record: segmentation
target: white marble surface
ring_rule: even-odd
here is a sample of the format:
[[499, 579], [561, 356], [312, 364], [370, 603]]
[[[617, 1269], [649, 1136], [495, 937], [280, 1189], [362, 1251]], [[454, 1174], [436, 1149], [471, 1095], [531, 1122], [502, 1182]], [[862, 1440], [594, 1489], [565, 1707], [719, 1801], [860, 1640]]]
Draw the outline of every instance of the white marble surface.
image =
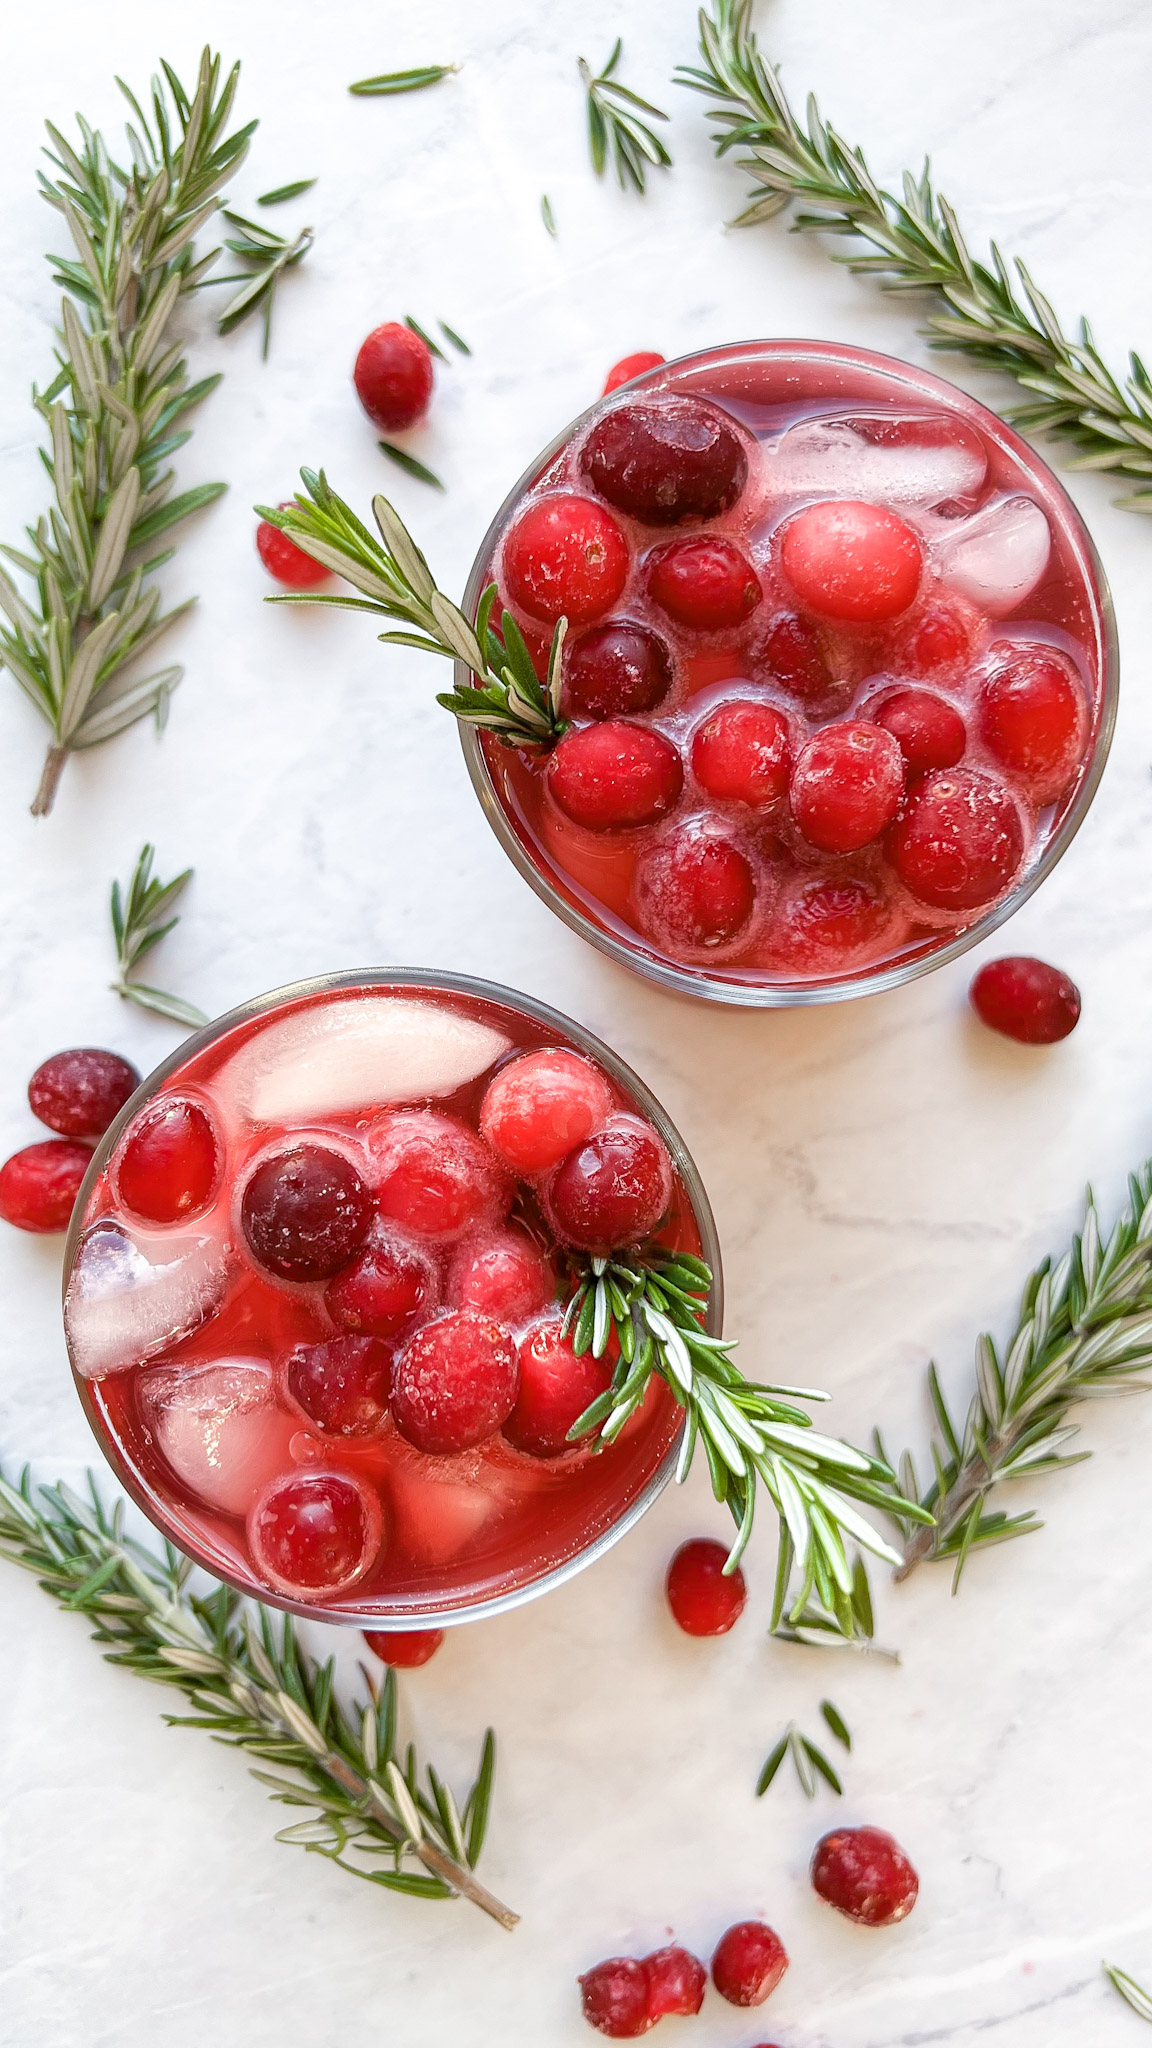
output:
[[[322, 461], [354, 501], [390, 487], [450, 587], [461, 580], [491, 509], [530, 455], [593, 396], [615, 356], [774, 332], [827, 335], [927, 360], [910, 315], [776, 227], [725, 236], [741, 186], [712, 162], [698, 105], [664, 83], [694, 44], [692, 0], [379, 4], [207, 0], [165, 22], [145, 0], [58, 1], [50, 16], [13, 9], [0, 76], [2, 530], [10, 539], [44, 499], [26, 387], [46, 375], [55, 298], [41, 254], [57, 238], [32, 182], [43, 115], [116, 119], [115, 70], [140, 83], [161, 49], [187, 72], [204, 34], [244, 61], [242, 111], [263, 121], [235, 199], [313, 172], [316, 251], [284, 291], [268, 367], [250, 330], [221, 345], [198, 326], [194, 362], [227, 372], [181, 461], [184, 478], [229, 477], [230, 497], [186, 534], [167, 584], [202, 598], [177, 650], [188, 671], [161, 744], [143, 729], [69, 768], [54, 817], [27, 817], [43, 736], [7, 678], [0, 687], [3, 1152], [36, 1135], [21, 1098], [28, 1071], [58, 1044], [111, 1041], [148, 1066], [175, 1036], [107, 995], [106, 885], [153, 836], [164, 872], [193, 861], [197, 880], [163, 975], [212, 1010], [317, 970], [397, 960], [470, 969], [542, 994], [607, 1035], [659, 1090], [696, 1152], [724, 1232], [733, 1329], [748, 1365], [831, 1387], [835, 1427], [923, 1441], [925, 1359], [963, 1390], [976, 1328], [1006, 1319], [1032, 1256], [1066, 1239], [1090, 1176], [1109, 1210], [1148, 1142], [1152, 527], [1111, 508], [1105, 483], [1074, 481], [1113, 580], [1125, 653], [1125, 694], [1112, 762], [1081, 838], [1008, 936], [1064, 965], [1084, 987], [1083, 1025], [1066, 1046], [1035, 1055], [981, 1034], [964, 1009], [971, 960], [866, 1004], [780, 1017], [712, 1013], [667, 999], [606, 963], [553, 920], [506, 864], [469, 795], [454, 733], [417, 658], [382, 649], [355, 617], [265, 611], [249, 506], [289, 492], [298, 463]], [[404, 1691], [422, 1745], [462, 1775], [488, 1718], [504, 1747], [486, 1877], [525, 1917], [512, 1939], [465, 1908], [391, 1901], [272, 1841], [277, 1815], [233, 1755], [162, 1725], [160, 1696], [103, 1665], [82, 1628], [11, 1571], [0, 1574], [5, 1679], [0, 1692], [0, 2036], [5, 2048], [198, 2048], [202, 2040], [309, 2048], [370, 2036], [417, 2048], [579, 2048], [576, 1969], [675, 1934], [704, 1953], [731, 1919], [764, 1912], [787, 1939], [794, 1966], [763, 2016], [709, 2002], [692, 2038], [723, 2048], [885, 2048], [933, 2042], [1120, 2048], [1141, 2030], [1099, 1975], [1103, 1955], [1152, 1980], [1146, 1705], [1152, 1674], [1146, 1493], [1152, 1410], [1139, 1402], [1086, 1417], [1091, 1463], [1033, 1490], [1045, 1533], [976, 1562], [957, 1603], [937, 1572], [883, 1598], [883, 1635], [902, 1646], [904, 1667], [814, 1658], [765, 1640], [773, 1552], [767, 1523], [752, 1548], [747, 1618], [719, 1645], [680, 1638], [662, 1610], [660, 1575], [680, 1536], [723, 1527], [700, 1471], [605, 1562], [548, 1601], [455, 1636]], [[1022, 252], [1064, 313], [1090, 308], [1109, 352], [1149, 340], [1147, 109], [1152, 78], [1152, 14], [1139, 0], [777, 1], [762, 23], [797, 95], [809, 89], [890, 176], [927, 146], [970, 231]], [[49, 1476], [80, 1471], [93, 1452], [66, 1370], [56, 1304], [58, 1245], [3, 1233], [0, 1452]], [[457, 324], [476, 352], [444, 373], [421, 451], [449, 482], [443, 500], [383, 468], [347, 383], [353, 350], [371, 324], [408, 312]], [[673, 108], [674, 170], [642, 204], [594, 181], [586, 157], [575, 57], [604, 58], [622, 29], [628, 77]], [[900, 1931], [861, 1933], [819, 1908], [803, 1876], [814, 1837], [839, 1817], [892, 1827], [921, 1867], [922, 1904]], [[857, 1732], [846, 1800], [807, 1807], [791, 1783], [754, 1802], [757, 1765], [788, 1715], [811, 1716], [830, 1691]], [[349, 102], [349, 78], [431, 58], [463, 62], [451, 84], [396, 103]], [[541, 191], [551, 193], [560, 239], [540, 226]]]

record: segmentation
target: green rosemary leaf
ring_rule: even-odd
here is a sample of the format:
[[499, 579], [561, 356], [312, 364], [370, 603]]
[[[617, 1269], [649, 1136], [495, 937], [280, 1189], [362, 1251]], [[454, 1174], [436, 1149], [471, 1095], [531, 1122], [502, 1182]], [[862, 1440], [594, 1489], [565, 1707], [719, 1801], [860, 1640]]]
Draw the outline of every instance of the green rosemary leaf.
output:
[[1102, 1967], [1112, 1986], [1138, 2016], [1152, 2023], [1152, 1996], [1136, 1983], [1134, 1979], [1116, 1966], [1105, 1963]]
[[168, 915], [194, 875], [190, 867], [164, 885], [152, 873], [154, 847], [145, 843], [123, 895], [117, 880], [112, 882], [110, 912], [119, 974], [112, 991], [138, 1006], [195, 1028], [207, 1025], [209, 1018], [191, 1003], [133, 979], [135, 966], [175, 927], [179, 914]]
[[546, 193], [541, 196], [540, 207], [542, 220], [549, 235], [555, 238], [558, 232], [552, 205], [549, 197]]
[[217, 318], [217, 325], [220, 335], [227, 335], [256, 311], [264, 309], [262, 357], [267, 358], [270, 339], [271, 314], [276, 290], [284, 273], [299, 264], [312, 246], [314, 238], [312, 228], [305, 228], [291, 241], [277, 235], [272, 230], [226, 210], [223, 218], [239, 232], [225, 244], [248, 267], [238, 272], [204, 279], [204, 283], [211, 286], [240, 282], [242, 287]]
[[822, 1751], [809, 1738], [801, 1736], [801, 1745], [809, 1761], [836, 1794], [842, 1796], [843, 1786], [832, 1765]]
[[438, 323], [442, 332], [452, 346], [465, 356], [470, 356], [472, 352], [471, 348], [461, 336], [441, 318]]
[[271, 206], [289, 201], [301, 195], [316, 184], [316, 177], [311, 177], [295, 181], [276, 188], [258, 197], [257, 203], [262, 206]]
[[442, 362], [447, 362], [448, 358], [443, 350], [431, 335], [410, 315], [405, 315], [404, 324], [421, 339], [432, 354]]
[[206, 1014], [193, 1005], [177, 997], [133, 980], [115, 991], [139, 1007], [195, 1029], [203, 1027], [210, 1021]]
[[381, 449], [396, 465], [415, 478], [441, 491], [445, 489], [443, 482], [428, 468], [409, 452], [382, 438], [378, 444]]
[[387, 96], [421, 89], [440, 81], [458, 68], [455, 64], [425, 66], [364, 79], [349, 86], [349, 93], [360, 96]]
[[789, 1749], [789, 1733], [787, 1730], [772, 1750], [765, 1762], [756, 1785], [756, 1797], [762, 1797], [772, 1784]]
[[643, 114], [664, 122], [669, 115], [619, 82], [614, 76], [622, 51], [622, 40], [618, 38], [606, 65], [597, 77], [583, 58], [578, 59], [578, 68], [586, 90], [590, 152], [595, 173], [602, 176], [610, 158], [622, 190], [630, 184], [639, 194], [645, 191], [648, 166], [670, 168], [672, 159], [663, 142], [639, 115]]
[[845, 1721], [833, 1702], [825, 1698], [820, 1704], [820, 1712], [835, 1738], [848, 1750], [852, 1750], [852, 1738]]

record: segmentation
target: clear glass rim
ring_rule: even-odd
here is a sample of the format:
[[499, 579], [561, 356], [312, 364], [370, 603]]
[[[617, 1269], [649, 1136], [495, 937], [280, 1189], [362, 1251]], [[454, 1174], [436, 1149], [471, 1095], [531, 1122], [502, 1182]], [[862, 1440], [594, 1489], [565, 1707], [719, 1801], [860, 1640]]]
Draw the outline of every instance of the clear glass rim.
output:
[[[572, 1042], [603, 1067], [654, 1124], [669, 1149], [687, 1193], [700, 1234], [702, 1255], [714, 1274], [705, 1323], [710, 1335], [722, 1334], [724, 1295], [721, 1249], [714, 1214], [699, 1171], [679, 1131], [659, 1099], [623, 1058], [587, 1027], [534, 996], [476, 977], [439, 969], [377, 968], [339, 971], [283, 986], [239, 1005], [188, 1037], [143, 1080], [97, 1145], [77, 1198], [65, 1245], [61, 1295], [66, 1295], [90, 1194], [128, 1123], [184, 1064], [227, 1033], [273, 1010], [307, 996], [355, 988], [416, 987], [468, 996], [518, 1011]], [[90, 1383], [72, 1367], [73, 1379], [88, 1423], [115, 1476], [154, 1528], [207, 1572], [247, 1597], [310, 1621], [394, 1633], [446, 1628], [503, 1614], [562, 1585], [611, 1549], [640, 1519], [674, 1477], [684, 1422], [655, 1470], [615, 1521], [574, 1555], [530, 1583], [459, 1608], [402, 1613], [330, 1611], [323, 1603], [302, 1603], [252, 1584], [195, 1554], [179, 1524], [161, 1519], [92, 1401]]]
[[[944, 966], [990, 936], [1030, 898], [1066, 852], [1090, 809], [1107, 761], [1115, 722], [1119, 683], [1119, 647], [1111, 594], [1096, 546], [1076, 506], [1044, 458], [996, 414], [947, 378], [893, 356], [847, 344], [767, 337], [691, 352], [643, 373], [591, 405], [556, 436], [529, 465], [505, 497], [486, 532], [467, 580], [463, 609], [474, 618], [495, 543], [514, 505], [544, 467], [604, 408], [615, 404], [623, 392], [662, 387], [672, 373], [776, 355], [813, 363], [865, 367], [896, 376], [923, 396], [954, 411], [958, 399], [975, 411], [986, 434], [1016, 458], [1045, 472], [1062, 502], [1069, 538], [1079, 550], [1085, 583], [1096, 601], [1102, 650], [1100, 719], [1093, 755], [1071, 805], [1039, 857], [1015, 888], [963, 933], [915, 958], [821, 985], [735, 983], [653, 956], [598, 925], [562, 894], [535, 863], [512, 826], [493, 783], [476, 726], [458, 720], [460, 740], [470, 781], [491, 829], [522, 878], [570, 929], [625, 968], [677, 994], [735, 1007], [776, 1009], [840, 1002], [888, 991]], [[470, 670], [458, 659], [453, 666], [456, 687], [467, 688]]]

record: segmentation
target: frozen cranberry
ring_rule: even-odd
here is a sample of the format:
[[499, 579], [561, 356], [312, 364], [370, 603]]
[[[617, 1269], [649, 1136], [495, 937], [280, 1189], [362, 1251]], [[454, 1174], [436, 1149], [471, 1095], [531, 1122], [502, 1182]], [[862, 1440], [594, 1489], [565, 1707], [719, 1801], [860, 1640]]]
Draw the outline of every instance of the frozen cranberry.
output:
[[769, 944], [776, 961], [797, 973], [820, 973], [845, 965], [877, 943], [888, 927], [892, 913], [888, 901], [872, 882], [861, 877], [839, 876], [804, 880], [783, 894], [774, 911], [769, 931]]
[[325, 1434], [340, 1436], [367, 1436], [379, 1430], [387, 1414], [392, 1348], [377, 1337], [346, 1335], [320, 1343], [299, 1346], [289, 1354], [283, 1368], [285, 1390], [296, 1407]]
[[943, 698], [927, 690], [908, 688], [889, 694], [872, 713], [874, 720], [896, 739], [909, 773], [918, 775], [936, 769], [944, 769], [955, 765], [964, 753], [967, 737], [964, 721], [958, 711]]
[[701, 630], [717, 630], [742, 624], [762, 600], [760, 581], [748, 557], [731, 540], [702, 535], [670, 543], [648, 559], [647, 579], [650, 596], [670, 616], [681, 624]]
[[791, 751], [788, 721], [774, 706], [756, 701], [733, 701], [722, 704], [706, 717], [693, 736], [691, 762], [696, 778], [712, 798], [763, 808], [778, 803], [787, 792]]
[[891, 1926], [905, 1919], [916, 1903], [919, 1887], [917, 1873], [893, 1837], [881, 1829], [865, 1826], [833, 1830], [818, 1842], [811, 1865], [811, 1880], [819, 1896], [846, 1916], [860, 1924], [873, 1927]]
[[803, 604], [820, 615], [845, 622], [876, 622], [894, 617], [909, 607], [918, 587], [922, 564], [922, 547], [914, 530], [896, 515], [877, 506], [859, 501], [834, 500], [813, 504], [796, 514], [784, 528], [780, 550], [784, 572]]
[[28, 1101], [35, 1117], [50, 1128], [64, 1137], [97, 1139], [104, 1133], [139, 1084], [141, 1076], [132, 1064], [114, 1053], [96, 1048], [76, 1048], [53, 1055], [38, 1067], [28, 1085]]
[[638, 1117], [618, 1113], [568, 1155], [549, 1184], [547, 1206], [558, 1235], [566, 1242], [599, 1254], [637, 1243], [650, 1234], [667, 1211], [672, 1195], [672, 1170], [667, 1151], [653, 1128]]
[[974, 977], [969, 992], [972, 1005], [986, 1026], [1025, 1044], [1050, 1044], [1066, 1038], [1076, 1026], [1081, 1012], [1080, 991], [1066, 974], [1034, 957], [1009, 956], [986, 963]]
[[29, 1232], [44, 1234], [66, 1231], [79, 1190], [91, 1160], [91, 1149], [76, 1141], [57, 1139], [31, 1144], [10, 1157], [0, 1168], [0, 1219]]
[[683, 786], [683, 764], [674, 743], [657, 731], [622, 720], [608, 720], [568, 733], [553, 750], [548, 762], [548, 786], [553, 799], [571, 820], [595, 832], [648, 825], [666, 814], [678, 800]]
[[826, 698], [834, 687], [834, 680], [828, 668], [816, 628], [808, 621], [793, 613], [782, 613], [772, 621], [764, 640], [761, 659], [770, 677], [777, 681], [790, 693], [809, 703], [818, 703]]
[[897, 739], [877, 725], [862, 721], [843, 721], [827, 725], [814, 734], [798, 755], [791, 777], [790, 800], [794, 820], [808, 842], [826, 852], [848, 853], [873, 841], [895, 817], [904, 788], [904, 762]]
[[1006, 888], [1019, 869], [1024, 850], [1024, 832], [1020, 811], [1004, 786], [972, 771], [959, 768], [931, 774], [912, 792], [886, 843], [887, 855], [910, 893], [931, 906], [951, 910], [971, 909], [990, 902]]
[[649, 629], [628, 621], [612, 621], [589, 630], [567, 646], [565, 658], [565, 690], [570, 709], [596, 719], [652, 711], [663, 702], [672, 686], [672, 663], [665, 642]]
[[482, 1233], [460, 1247], [453, 1259], [448, 1278], [447, 1299], [452, 1306], [474, 1308], [510, 1326], [520, 1325], [542, 1309], [555, 1295], [556, 1279], [552, 1267], [539, 1246], [525, 1231], [512, 1228]]
[[748, 1921], [731, 1926], [723, 1935], [712, 1958], [712, 1976], [716, 1988], [726, 2000], [736, 2006], [749, 2007], [763, 2003], [780, 1982], [788, 1966], [788, 1957], [779, 1937], [764, 1922]]
[[604, 1076], [591, 1062], [565, 1049], [548, 1049], [521, 1055], [502, 1068], [489, 1085], [482, 1102], [479, 1119], [481, 1132], [497, 1154], [518, 1176], [546, 1172], [603, 1122], [612, 1108], [613, 1094]]
[[601, 394], [607, 396], [624, 384], [652, 369], [661, 366], [667, 359], [657, 352], [639, 351], [618, 360], [609, 371]]
[[685, 519], [709, 519], [729, 509], [741, 495], [749, 469], [743, 443], [732, 421], [714, 405], [695, 397], [653, 396], [618, 405], [597, 421], [588, 434], [581, 456], [581, 470], [600, 494], [618, 509], [653, 526], [671, 525]]
[[701, 2011], [707, 1979], [706, 1971], [697, 1958], [680, 1946], [669, 1945], [646, 1957], [643, 1964], [648, 1980], [648, 2015], [653, 2023], [665, 2016], [693, 2016]]
[[385, 431], [399, 431], [411, 427], [425, 414], [433, 392], [434, 376], [432, 357], [426, 343], [405, 324], [390, 321], [374, 329], [363, 342], [356, 358], [353, 379], [361, 405], [374, 424]]
[[[273, 578], [288, 588], [303, 589], [311, 587], [328, 578], [332, 572], [321, 562], [310, 555], [293, 540], [289, 534], [269, 521], [260, 521], [256, 531], [256, 547], [264, 567]], [[283, 504], [280, 509], [290, 509], [290, 504]]]
[[583, 2016], [593, 2028], [612, 2038], [635, 2038], [647, 2032], [654, 2022], [648, 2011], [648, 1978], [644, 1965], [632, 1958], [616, 1957], [601, 1963], [579, 1978]]
[[430, 1661], [442, 1645], [444, 1638], [443, 1629], [401, 1631], [363, 1631], [363, 1638], [370, 1650], [386, 1664], [395, 1669], [411, 1669], [421, 1667]]
[[993, 649], [994, 667], [983, 687], [980, 715], [981, 736], [996, 760], [1011, 774], [1022, 778], [1034, 803], [1051, 803], [1070, 783], [1083, 756], [1087, 732], [1087, 712], [1081, 688], [1069, 661], [1052, 648], [1017, 649], [1001, 646]]
[[591, 500], [574, 494], [557, 494], [531, 502], [516, 518], [506, 537], [503, 550], [503, 574], [512, 602], [533, 618], [552, 624], [565, 615], [572, 626], [590, 623], [611, 609], [624, 589], [631, 564], [627, 540], [612, 515]]
[[728, 1551], [726, 1545], [711, 1539], [693, 1539], [680, 1546], [671, 1560], [666, 1579], [666, 1594], [673, 1617], [684, 1632], [697, 1637], [717, 1636], [727, 1633], [740, 1617], [746, 1602], [746, 1586], [743, 1574], [738, 1568], [724, 1576]]
[[733, 940], [748, 924], [756, 903], [756, 881], [751, 865], [739, 848], [708, 820], [690, 819], [643, 852], [636, 868], [634, 891], [638, 918], [643, 930], [675, 954], [703, 952]]
[[451, 1455], [480, 1443], [495, 1434], [511, 1412], [518, 1392], [519, 1372], [515, 1343], [503, 1325], [471, 1309], [445, 1315], [412, 1336], [394, 1364], [391, 1404], [397, 1430], [413, 1447], [432, 1455]]
[[426, 1316], [439, 1304], [439, 1281], [431, 1259], [396, 1233], [377, 1223], [353, 1263], [330, 1282], [325, 1295], [326, 1305], [335, 1322], [345, 1329], [380, 1338], [399, 1338], [418, 1319]]
[[241, 1211], [242, 1228], [253, 1257], [261, 1266], [282, 1278], [295, 1281], [326, 1280], [350, 1262], [366, 1238], [372, 1217], [371, 1197], [362, 1179], [345, 1156], [319, 1144], [299, 1144], [265, 1160], [255, 1169], [244, 1190]]
[[477, 1134], [454, 1118], [432, 1111], [407, 1111], [387, 1114], [369, 1132], [375, 1193], [381, 1214], [421, 1237], [447, 1243], [480, 1224], [495, 1222], [508, 1208], [511, 1191], [495, 1160]]
[[520, 1385], [515, 1406], [503, 1427], [504, 1436], [519, 1450], [538, 1457], [556, 1457], [569, 1448], [568, 1433], [578, 1419], [609, 1385], [610, 1369], [603, 1360], [594, 1359], [590, 1352], [577, 1357], [569, 1340], [563, 1336], [561, 1323], [557, 1320], [543, 1323], [519, 1345]]
[[308, 1470], [275, 1479], [258, 1499], [248, 1518], [248, 1537], [255, 1565], [276, 1589], [288, 1595], [335, 1596], [365, 1576], [375, 1563], [383, 1541], [383, 1515], [378, 1498], [367, 1486], [347, 1473]]
[[130, 1126], [124, 1140], [115, 1174], [120, 1201], [134, 1214], [150, 1222], [170, 1223], [201, 1210], [209, 1202], [218, 1176], [219, 1154], [212, 1122], [206, 1110], [197, 1103], [179, 1098], [162, 1098], [145, 1108]]
[[940, 600], [929, 603], [916, 619], [900, 632], [895, 649], [899, 669], [921, 676], [943, 676], [955, 673], [970, 658], [974, 635], [972, 618], [954, 604]]

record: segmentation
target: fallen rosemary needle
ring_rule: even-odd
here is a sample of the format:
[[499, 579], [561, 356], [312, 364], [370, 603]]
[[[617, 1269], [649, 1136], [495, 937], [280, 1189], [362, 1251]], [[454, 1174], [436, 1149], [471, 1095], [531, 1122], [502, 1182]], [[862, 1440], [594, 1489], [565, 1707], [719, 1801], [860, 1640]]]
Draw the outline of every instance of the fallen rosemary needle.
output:
[[174, 906], [194, 875], [190, 867], [165, 884], [151, 874], [155, 848], [145, 843], [123, 896], [118, 881], [112, 883], [110, 913], [117, 956], [118, 978], [111, 986], [116, 994], [142, 1008], [195, 1028], [208, 1024], [208, 1017], [193, 1004], [131, 978], [137, 965], [180, 921]]
[[1152, 2023], [1152, 1997], [1126, 1973], [1114, 1965], [1104, 1964], [1103, 1969], [1112, 1986], [1138, 2016]]
[[422, 66], [367, 78], [351, 84], [348, 89], [351, 94], [358, 96], [390, 96], [424, 88], [436, 83], [457, 70], [456, 64]]
[[276, 291], [283, 274], [300, 263], [313, 245], [313, 229], [305, 227], [291, 240], [228, 210], [223, 217], [234, 232], [224, 245], [244, 267], [240, 270], [202, 280], [206, 287], [239, 283], [241, 287], [217, 318], [218, 333], [227, 335], [258, 310], [262, 313], [262, 357], [267, 360], [271, 334], [271, 320]]
[[665, 144], [642, 116], [665, 122], [669, 115], [622, 84], [614, 75], [622, 53], [622, 40], [618, 38], [600, 75], [594, 75], [584, 58], [578, 59], [578, 68], [586, 90], [590, 151], [596, 175], [602, 176], [610, 157], [621, 190], [630, 185], [639, 193], [644, 193], [648, 167], [670, 168], [672, 160]]
[[[824, 1752], [803, 1732], [795, 1721], [791, 1721], [766, 1760], [756, 1786], [756, 1797], [762, 1797], [774, 1782], [786, 1757], [790, 1756], [801, 1788], [809, 1800], [814, 1799], [818, 1788], [817, 1775], [839, 1796], [844, 1792], [841, 1780]], [[831, 1732], [847, 1751], [852, 1749], [851, 1735], [839, 1711], [830, 1700], [821, 1701], [820, 1711]]]

